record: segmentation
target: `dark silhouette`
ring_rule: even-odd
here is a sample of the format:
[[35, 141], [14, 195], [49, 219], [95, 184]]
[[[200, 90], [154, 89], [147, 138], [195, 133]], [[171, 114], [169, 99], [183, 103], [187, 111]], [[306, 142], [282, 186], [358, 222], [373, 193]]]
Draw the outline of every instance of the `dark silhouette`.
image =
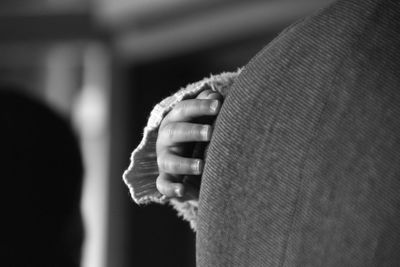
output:
[[79, 210], [83, 171], [82, 160], [79, 145], [68, 122], [49, 108], [32, 98], [20, 94], [14, 86], [2, 85], [0, 89], [0, 129], [1, 194], [1, 216], [3, 223], [1, 234], [4, 247], [1, 266], [80, 266], [80, 253], [83, 236], [83, 228], [81, 215]]

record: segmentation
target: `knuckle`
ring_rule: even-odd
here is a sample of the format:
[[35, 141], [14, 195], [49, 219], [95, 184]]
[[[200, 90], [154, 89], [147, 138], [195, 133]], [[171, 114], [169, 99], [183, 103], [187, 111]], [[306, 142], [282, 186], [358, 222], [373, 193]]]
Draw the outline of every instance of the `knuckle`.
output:
[[175, 112], [181, 115], [185, 116], [187, 113], [188, 108], [190, 108], [190, 101], [186, 100], [181, 101], [183, 102], [178, 103], [178, 104], [175, 109]]
[[159, 171], [163, 171], [162, 170], [163, 165], [162, 160], [160, 156], [158, 156], [157, 159], [157, 164]]
[[158, 158], [160, 154], [163, 149], [164, 145], [161, 141], [161, 137], [160, 132], [156, 141], [156, 150], [157, 158]]
[[169, 123], [159, 130], [157, 142], [156, 143], [158, 147], [167, 147], [173, 144], [179, 137], [179, 133], [181, 129], [177, 123]]
[[182, 162], [174, 160], [176, 161], [172, 161], [168, 162], [168, 169], [173, 173], [178, 173], [180, 171], [181, 167], [181, 163]]
[[163, 155], [157, 158], [157, 162], [159, 170], [160, 171], [166, 172], [169, 173], [176, 173], [179, 168], [178, 166], [179, 164], [180, 163], [175, 160], [171, 160], [167, 154], [165, 152]]
[[160, 172], [166, 170], [166, 162], [165, 157], [163, 154], [157, 157], [157, 162], [158, 168]]
[[162, 131], [161, 135], [165, 138], [167, 139], [165, 140], [172, 140], [175, 136], [175, 128], [174, 124], [170, 123], [171, 124], [167, 124], [162, 130]]
[[167, 126], [166, 134], [168, 138], [169, 140], [170, 138], [170, 140], [174, 138], [175, 134], [175, 128], [170, 124], [168, 128]]
[[159, 151], [165, 146], [164, 142], [165, 144], [164, 137], [164, 128], [160, 128], [157, 134], [156, 145], [156, 150], [158, 155], [159, 152], [157, 151]]
[[159, 176], [156, 181], [156, 186], [157, 190], [162, 194], [165, 195], [169, 192], [168, 191], [163, 181], [162, 182], [162, 178]]
[[176, 160], [171, 160], [166, 164], [167, 166], [166, 168], [168, 169], [170, 173], [177, 174], [181, 173], [182, 170], [184, 165], [183, 161], [180, 159], [174, 159]]

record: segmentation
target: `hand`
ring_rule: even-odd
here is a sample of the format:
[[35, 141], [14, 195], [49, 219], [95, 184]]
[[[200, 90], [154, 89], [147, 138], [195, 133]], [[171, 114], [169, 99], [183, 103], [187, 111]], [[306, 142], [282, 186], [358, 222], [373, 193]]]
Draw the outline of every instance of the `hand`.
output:
[[196, 99], [190, 99], [179, 102], [167, 115], [163, 120], [160, 126], [156, 146], [157, 160], [159, 171], [159, 175], [156, 182], [157, 188], [162, 194], [169, 198], [175, 197], [182, 198], [186, 200], [194, 199], [198, 199], [199, 189], [189, 183], [186, 183], [183, 178], [186, 175], [201, 175], [203, 171], [204, 161], [202, 158], [192, 158], [193, 152], [194, 142], [209, 142], [212, 134], [212, 125], [205, 123], [196, 123], [195, 121], [201, 118], [208, 117], [215, 118], [220, 109], [222, 96], [218, 93], [211, 90], [206, 90], [198, 95]]

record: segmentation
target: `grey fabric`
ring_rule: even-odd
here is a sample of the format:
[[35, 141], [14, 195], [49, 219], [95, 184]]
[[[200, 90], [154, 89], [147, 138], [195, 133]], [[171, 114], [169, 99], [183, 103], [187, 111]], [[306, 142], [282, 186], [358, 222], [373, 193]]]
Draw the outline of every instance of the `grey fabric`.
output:
[[349, 1], [339, 2], [287, 30], [258, 54], [246, 67], [233, 86], [218, 117], [205, 168], [200, 195], [197, 240], [197, 266], [400, 266], [400, 1], [381, 0]]

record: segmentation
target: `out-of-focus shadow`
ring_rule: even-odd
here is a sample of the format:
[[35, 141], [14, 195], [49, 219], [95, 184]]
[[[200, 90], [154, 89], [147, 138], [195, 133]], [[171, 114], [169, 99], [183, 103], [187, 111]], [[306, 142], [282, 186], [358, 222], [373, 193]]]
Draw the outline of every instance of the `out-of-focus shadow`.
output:
[[83, 240], [83, 226], [80, 211], [80, 200], [83, 171], [81, 155], [78, 142], [68, 122], [40, 102], [21, 94], [12, 86], [0, 85], [0, 137], [1, 187], [1, 217], [3, 221], [1, 231], [2, 243], [6, 245], [2, 253], [1, 266], [79, 266], [81, 245]]

